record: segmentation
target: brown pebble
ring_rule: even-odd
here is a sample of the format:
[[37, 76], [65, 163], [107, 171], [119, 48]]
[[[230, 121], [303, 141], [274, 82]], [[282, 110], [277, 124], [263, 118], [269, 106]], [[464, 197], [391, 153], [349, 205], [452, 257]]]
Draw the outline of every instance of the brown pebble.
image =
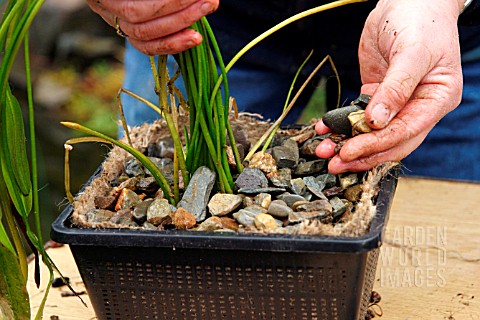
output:
[[223, 227], [231, 230], [238, 231], [239, 225], [236, 221], [236, 220], [229, 217], [221, 217], [221, 222]]
[[184, 230], [193, 228], [196, 224], [196, 221], [195, 216], [183, 208], [178, 208], [175, 212], [173, 216], [173, 223], [177, 229]]
[[344, 189], [341, 187], [336, 186], [328, 189], [325, 189], [321, 192], [327, 197], [329, 197], [339, 195], [343, 192]]
[[272, 231], [277, 229], [278, 227], [277, 223], [276, 223], [274, 218], [270, 215], [268, 214], [262, 213], [255, 216], [254, 221], [255, 226], [260, 230], [268, 232], [268, 231]]
[[356, 184], [356, 185], [350, 187], [346, 189], [344, 195], [346, 199], [352, 202], [357, 202], [360, 198], [362, 191], [362, 187], [360, 184]]
[[94, 200], [94, 204], [97, 209], [102, 209], [109, 210], [113, 209], [115, 204], [116, 198], [113, 196], [96, 196]]
[[306, 132], [289, 138], [294, 141], [298, 144], [302, 144], [306, 141], [311, 138], [315, 135], [315, 131], [314, 130], [310, 130]]

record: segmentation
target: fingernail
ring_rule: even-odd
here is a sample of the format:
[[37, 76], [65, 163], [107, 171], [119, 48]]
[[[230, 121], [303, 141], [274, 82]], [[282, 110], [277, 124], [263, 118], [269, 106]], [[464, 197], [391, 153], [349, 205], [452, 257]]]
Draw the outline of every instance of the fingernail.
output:
[[380, 127], [384, 127], [387, 125], [390, 118], [390, 111], [384, 104], [380, 103], [373, 107], [372, 112], [371, 110], [371, 115], [373, 122], [372, 124], [376, 124], [375, 125]]
[[214, 9], [214, 8], [210, 2], [205, 2], [205, 3], [201, 5], [200, 9], [202, 13], [203, 14], [205, 15], [211, 13]]

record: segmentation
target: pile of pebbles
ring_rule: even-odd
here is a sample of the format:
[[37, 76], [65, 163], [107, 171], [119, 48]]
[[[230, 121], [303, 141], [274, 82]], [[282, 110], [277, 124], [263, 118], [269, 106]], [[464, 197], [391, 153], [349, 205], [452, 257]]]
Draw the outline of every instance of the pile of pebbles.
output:
[[[185, 229], [201, 231], [217, 231], [240, 232], [245, 231], [275, 233], [295, 233], [295, 227], [304, 220], [318, 220], [326, 224], [333, 224], [344, 220], [354, 213], [355, 204], [359, 200], [362, 190], [361, 185], [364, 173], [350, 173], [334, 175], [327, 172], [328, 160], [315, 157], [315, 148], [324, 139], [329, 138], [331, 134], [318, 136], [311, 127], [297, 136], [276, 139], [276, 145], [264, 152], [257, 152], [252, 158], [243, 172], [235, 176], [235, 194], [212, 193], [215, 186], [215, 172], [206, 167], [201, 167], [195, 172], [176, 207], [170, 205], [156, 181], [137, 159], [132, 159], [125, 163], [124, 172], [112, 185], [106, 195], [94, 197], [95, 207], [85, 213], [86, 221], [93, 225], [107, 222], [122, 226], [161, 230], [168, 229]], [[147, 149], [154, 154], [147, 154], [150, 158], [161, 170], [168, 180], [173, 181], [173, 164], [170, 157], [159, 158], [159, 154], [170, 156], [168, 143], [163, 143]]]
[[[323, 120], [335, 133], [317, 135], [312, 126], [305, 128], [293, 135], [289, 132], [277, 135], [270, 148], [263, 152], [258, 152], [246, 163], [243, 171], [235, 176], [235, 194], [215, 193], [215, 172], [206, 167], [201, 167], [194, 173], [188, 186], [184, 188], [181, 200], [176, 206], [171, 205], [165, 197], [157, 182], [138, 160], [132, 158], [124, 163], [122, 174], [111, 183], [111, 188], [103, 195], [94, 197], [95, 207], [84, 213], [84, 220], [93, 227], [106, 224], [121, 227], [128, 227], [152, 230], [178, 229], [185, 230], [236, 232], [295, 233], [302, 222], [315, 220], [323, 224], [333, 225], [347, 221], [355, 214], [355, 206], [362, 194], [362, 183], [366, 172], [334, 175], [327, 172], [328, 159], [319, 159], [315, 154], [315, 149], [323, 139], [331, 139], [341, 145], [347, 138], [366, 131], [361, 128], [365, 125], [363, 114], [370, 97], [365, 95], [361, 95], [349, 106], [331, 111], [324, 116]], [[157, 143], [151, 143], [144, 152], [161, 171], [169, 182], [173, 185], [173, 143], [167, 139]], [[250, 145], [245, 137], [246, 133], [237, 130], [237, 146], [240, 151], [249, 150]]]

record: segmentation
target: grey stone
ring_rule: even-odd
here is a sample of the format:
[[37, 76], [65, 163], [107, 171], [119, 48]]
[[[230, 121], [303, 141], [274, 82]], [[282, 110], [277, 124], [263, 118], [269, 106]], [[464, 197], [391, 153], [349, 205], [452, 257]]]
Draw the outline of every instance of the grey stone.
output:
[[308, 190], [321, 199], [325, 199], [326, 201], [327, 197], [322, 193], [322, 191], [325, 187], [325, 183], [319, 182], [313, 177], [312, 176], [308, 176], [303, 178], [303, 180]]
[[303, 195], [306, 190], [306, 186], [305, 183], [302, 178], [295, 178], [290, 181], [290, 188], [292, 192], [298, 195]]
[[298, 143], [294, 140], [290, 138], [289, 139], [285, 139], [282, 143], [282, 147], [283, 146], [287, 148], [292, 152], [294, 156], [295, 162], [298, 162], [299, 158], [299, 150]]
[[292, 208], [294, 203], [298, 201], [306, 201], [306, 200], [303, 196], [292, 194], [287, 193], [277, 196], [277, 199], [283, 200], [288, 206]]
[[[236, 144], [238, 144], [242, 145], [244, 150], [249, 150], [251, 145], [250, 141], [248, 140], [248, 136], [246, 130], [240, 126], [237, 125], [232, 127], [235, 141]], [[231, 145], [231, 143], [228, 134], [227, 137], [227, 145]]]
[[316, 179], [319, 183], [321, 183], [325, 184], [325, 188], [330, 188], [336, 185], [337, 181], [337, 179], [335, 175], [329, 173], [325, 173], [317, 176]]
[[[296, 166], [298, 161], [298, 155], [296, 156], [294, 152], [289, 148], [284, 146], [277, 146], [272, 149], [272, 155], [276, 163], [278, 168], [292, 168]], [[298, 153], [298, 149], [297, 152]]]
[[319, 160], [308, 161], [304, 163], [299, 163], [294, 172], [297, 175], [312, 175], [316, 173], [320, 173], [325, 167], [326, 163], [327, 163], [325, 159], [317, 159]]
[[271, 214], [273, 216], [283, 218], [288, 216], [293, 210], [287, 205], [285, 201], [281, 200], [273, 200], [269, 205], [267, 213]]
[[197, 222], [205, 220], [206, 214], [206, 207], [213, 187], [215, 183], [216, 173], [203, 165], [195, 171], [180, 202], [178, 203], [177, 207], [186, 209], [189, 212], [194, 215]]
[[242, 172], [237, 178], [235, 182], [236, 189], [247, 189], [260, 188], [264, 188], [268, 187], [268, 181], [264, 173], [260, 169], [254, 168], [245, 168]]
[[240, 224], [244, 225], [245, 226], [254, 225], [254, 218], [256, 214], [253, 213], [249, 211], [242, 209], [237, 212], [233, 214], [234, 219]]
[[154, 193], [159, 187], [159, 185], [153, 176], [149, 176], [151, 177], [139, 178], [138, 181], [137, 186], [137, 190], [142, 192], [149, 193]]
[[125, 164], [125, 173], [130, 177], [134, 177], [142, 175], [146, 174], [145, 173], [143, 169], [143, 166], [140, 161], [139, 161], [135, 158], [134, 158], [130, 160]]
[[337, 197], [334, 197], [329, 200], [329, 202], [332, 207], [332, 215], [334, 218], [342, 215], [347, 209], [347, 207], [341, 199]]
[[256, 204], [253, 204], [253, 205], [246, 207], [243, 210], [247, 211], [255, 215], [262, 213], [267, 213], [267, 209]]
[[85, 214], [87, 221], [87, 222], [94, 223], [100, 223], [109, 221], [115, 213], [116, 212], [108, 210], [100, 209], [89, 209]]
[[122, 210], [118, 211], [110, 218], [110, 222], [115, 223], [113, 224], [127, 225], [131, 225], [133, 221], [132, 218], [132, 211], [127, 209], [126, 210]]
[[167, 138], [161, 140], [158, 145], [159, 147], [159, 158], [168, 158], [173, 159], [174, 155], [174, 143], [172, 138]]
[[[149, 157], [153, 164], [158, 168], [169, 184], [173, 184], [174, 179], [174, 175], [173, 173], [174, 169], [174, 165], [172, 159], [168, 158], [163, 158]], [[151, 172], [147, 169], [145, 169], [145, 174], [152, 176]]]
[[140, 203], [134, 208], [133, 213], [133, 217], [137, 222], [142, 223], [146, 221], [147, 217], [147, 211], [148, 207], [152, 204], [153, 200], [154, 199], [146, 199]]
[[147, 156], [150, 157], [155, 157], [160, 158], [160, 148], [158, 144], [159, 143], [149, 143], [147, 147]]

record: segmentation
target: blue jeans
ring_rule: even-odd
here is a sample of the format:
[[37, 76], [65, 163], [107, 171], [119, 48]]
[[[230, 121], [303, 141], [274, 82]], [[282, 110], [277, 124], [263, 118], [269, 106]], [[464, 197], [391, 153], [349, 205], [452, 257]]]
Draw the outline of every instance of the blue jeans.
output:
[[[404, 174], [419, 176], [480, 181], [480, 165], [476, 163], [480, 160], [480, 60], [465, 62], [463, 66], [464, 78], [464, 89], [462, 103], [457, 109], [447, 115], [434, 127], [421, 146], [404, 160]], [[279, 74], [273, 71], [242, 67], [229, 71], [229, 81], [232, 95], [236, 98], [239, 111], [244, 111], [262, 114], [265, 119], [276, 119], [280, 113], [293, 77], [286, 74]], [[124, 83], [125, 88], [157, 104], [158, 100], [153, 89], [154, 85], [148, 58], [130, 46], [127, 41], [125, 64], [126, 75]], [[153, 121], [158, 118], [158, 114], [142, 103], [124, 94], [122, 98], [127, 123], [131, 126]], [[298, 117], [304, 104], [307, 99], [303, 98], [289, 114], [284, 123], [293, 123]], [[351, 99], [356, 97], [359, 88], [346, 88], [347, 95]], [[170, 67], [175, 63], [171, 58]], [[177, 84], [182, 91], [182, 86]]]

